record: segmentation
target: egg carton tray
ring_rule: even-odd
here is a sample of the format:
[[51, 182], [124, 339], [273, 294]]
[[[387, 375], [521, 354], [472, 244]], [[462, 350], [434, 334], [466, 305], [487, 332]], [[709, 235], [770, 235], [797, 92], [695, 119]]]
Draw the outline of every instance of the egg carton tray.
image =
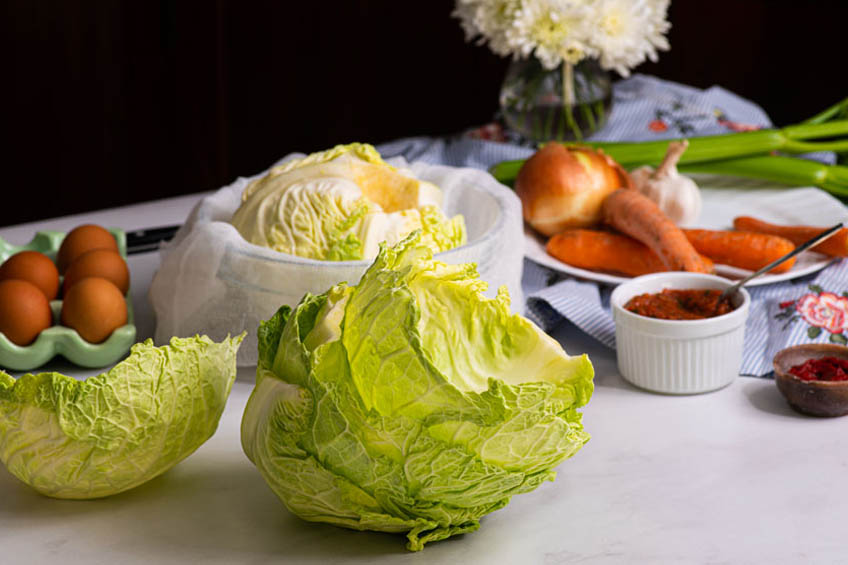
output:
[[[4, 334], [0, 333], [0, 368], [18, 371], [26, 371], [40, 367], [59, 355], [78, 366], [88, 368], [100, 368], [114, 363], [121, 359], [135, 342], [136, 336], [132, 303], [128, 298], [129, 293], [125, 296], [128, 317], [127, 324], [118, 328], [102, 343], [89, 343], [82, 338], [77, 331], [60, 323], [62, 300], [58, 299], [50, 302], [53, 319], [53, 325], [41, 332], [33, 343], [26, 346], [20, 346], [11, 342]], [[58, 231], [38, 231], [29, 243], [22, 245], [11, 244], [0, 238], [0, 264], [16, 252], [28, 250], [38, 251], [46, 255], [55, 262], [59, 247], [66, 234]], [[120, 254], [126, 260], [127, 256], [125, 231], [117, 228], [108, 228], [117, 241]]]

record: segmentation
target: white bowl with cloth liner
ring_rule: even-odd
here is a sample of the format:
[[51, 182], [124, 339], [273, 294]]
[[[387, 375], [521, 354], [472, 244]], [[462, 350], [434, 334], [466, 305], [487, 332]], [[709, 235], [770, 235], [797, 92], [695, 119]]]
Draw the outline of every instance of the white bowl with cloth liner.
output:
[[[250, 243], [244, 239], [229, 221], [241, 202], [242, 192], [252, 179], [265, 175], [265, 171], [252, 177], [242, 178], [201, 199], [195, 206], [173, 239], [160, 249], [160, 265], [153, 278], [148, 296], [156, 317], [154, 341], [158, 344], [168, 343], [172, 336], [189, 337], [199, 333], [217, 340], [246, 331], [247, 335], [238, 352], [238, 366], [248, 366], [257, 364], [257, 329], [261, 321], [269, 319], [281, 305], [295, 306], [306, 293], [321, 294], [339, 282], [356, 283], [373, 261], [321, 261], [294, 256]], [[393, 166], [408, 168], [416, 178], [434, 183], [443, 191], [445, 215], [463, 214], [468, 234], [468, 244], [434, 255], [437, 260], [450, 264], [475, 263], [481, 278], [489, 284], [488, 297], [494, 296], [499, 286], [505, 285], [517, 310], [523, 303], [521, 281], [523, 262], [523, 224], [520, 201], [513, 191], [498, 182], [486, 171], [464, 167], [454, 167], [418, 162], [409, 163], [398, 157], [386, 160]], [[276, 164], [306, 155], [293, 153]]]
[[724, 290], [735, 282], [719, 276], [685, 272], [664, 272], [637, 277], [616, 287], [610, 299], [615, 326], [618, 368], [624, 379], [638, 387], [655, 392], [670, 394], [695, 394], [717, 390], [730, 384], [739, 373], [742, 359], [745, 325], [750, 305], [750, 294], [743, 288], [729, 298], [734, 308], [731, 312], [710, 318], [693, 320], [668, 320], [651, 318], [628, 311], [623, 307], [632, 297], [647, 293], [658, 293], [667, 288], [679, 290], [708, 289]]

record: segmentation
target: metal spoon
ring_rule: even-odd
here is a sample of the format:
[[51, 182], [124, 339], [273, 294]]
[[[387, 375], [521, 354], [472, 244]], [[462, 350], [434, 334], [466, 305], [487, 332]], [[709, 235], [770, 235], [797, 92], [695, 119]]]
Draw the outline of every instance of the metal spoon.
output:
[[715, 310], [717, 311], [721, 302], [734, 293], [751, 280], [769, 271], [787, 260], [827, 239], [838, 231], [843, 227], [843, 223], [840, 222], [800, 245], [789, 253], [754, 272], [725, 289], [719, 296], [716, 305]]

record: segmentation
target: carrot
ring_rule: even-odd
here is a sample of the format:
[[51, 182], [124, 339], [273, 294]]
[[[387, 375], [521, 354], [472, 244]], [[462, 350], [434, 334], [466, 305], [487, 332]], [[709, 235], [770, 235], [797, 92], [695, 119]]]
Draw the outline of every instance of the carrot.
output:
[[[785, 238], [777, 236], [753, 232], [696, 229], [683, 229], [684, 234], [698, 252], [708, 257], [717, 263], [746, 269], [754, 271], [768, 264], [793, 250], [795, 246], [792, 242]], [[795, 261], [794, 257], [769, 270], [773, 273], [782, 273], [791, 269]]]
[[661, 210], [655, 203], [646, 196], [635, 190], [621, 187], [606, 197], [602, 205], [602, 212], [605, 223], [626, 234], [642, 242], [658, 255], [669, 271], [710, 272], [710, 266], [705, 264], [701, 257], [680, 229]]
[[[628, 276], [635, 276], [668, 270], [664, 262], [646, 245], [626, 235], [604, 231], [584, 229], [569, 229], [550, 237], [545, 250], [551, 255], [564, 263], [583, 269], [620, 274]], [[711, 265], [709, 259], [703, 258], [705, 262]]]
[[[791, 241], [797, 246], [811, 239], [828, 228], [803, 225], [778, 225], [770, 223], [748, 216], [734, 218], [734, 229], [744, 231], [759, 232], [783, 237]], [[823, 242], [811, 248], [812, 251], [835, 257], [848, 257], [848, 228], [842, 228]]]

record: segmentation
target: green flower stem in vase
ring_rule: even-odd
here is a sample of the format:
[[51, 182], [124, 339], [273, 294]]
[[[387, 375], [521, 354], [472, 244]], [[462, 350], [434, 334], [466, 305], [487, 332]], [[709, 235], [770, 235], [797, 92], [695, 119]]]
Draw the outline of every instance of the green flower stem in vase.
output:
[[595, 60], [585, 60], [575, 65], [565, 62], [554, 69], [546, 69], [535, 57], [513, 61], [508, 70], [500, 92], [500, 104], [503, 116], [508, 128], [531, 142], [541, 142], [550, 140], [581, 141], [605, 125], [612, 106], [612, 88], [609, 74], [602, 70]]

